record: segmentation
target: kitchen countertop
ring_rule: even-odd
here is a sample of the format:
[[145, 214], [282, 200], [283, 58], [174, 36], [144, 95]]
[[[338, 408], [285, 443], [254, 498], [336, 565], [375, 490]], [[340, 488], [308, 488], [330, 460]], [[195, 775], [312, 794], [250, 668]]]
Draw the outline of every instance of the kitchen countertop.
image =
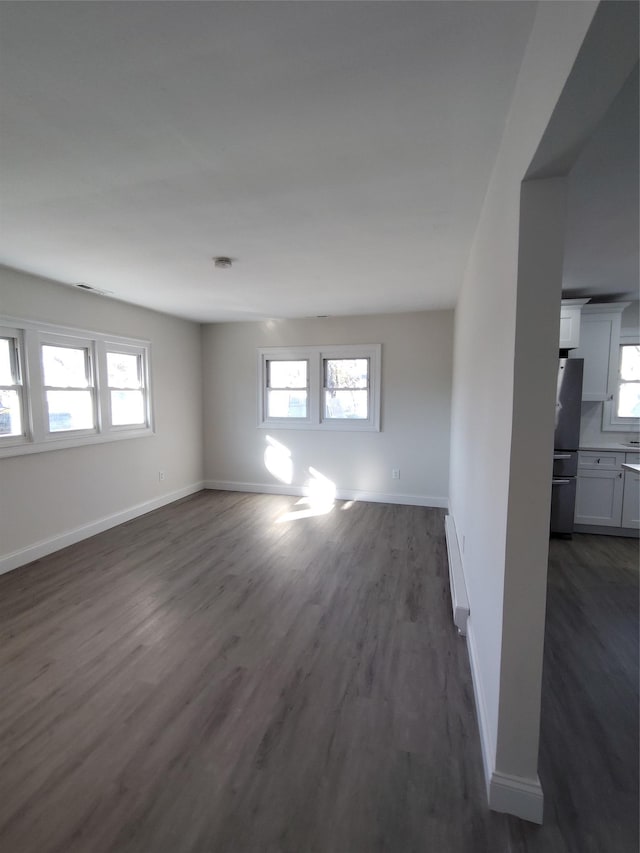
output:
[[621, 467], [628, 470], [638, 473], [640, 473], [640, 464], [624, 463], [623, 463]]
[[588, 443], [580, 444], [579, 450], [588, 451], [604, 452], [608, 451], [613, 452], [621, 452], [632, 453], [636, 452], [640, 453], [640, 445], [632, 445], [614, 442], [608, 443], [601, 442], [603, 443]]

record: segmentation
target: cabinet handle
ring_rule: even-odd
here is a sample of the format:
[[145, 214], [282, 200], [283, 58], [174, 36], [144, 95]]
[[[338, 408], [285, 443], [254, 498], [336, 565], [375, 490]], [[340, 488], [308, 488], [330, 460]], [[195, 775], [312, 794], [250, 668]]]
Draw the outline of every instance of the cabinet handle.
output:
[[601, 463], [600, 462], [600, 458], [597, 458], [596, 461], [597, 464]]

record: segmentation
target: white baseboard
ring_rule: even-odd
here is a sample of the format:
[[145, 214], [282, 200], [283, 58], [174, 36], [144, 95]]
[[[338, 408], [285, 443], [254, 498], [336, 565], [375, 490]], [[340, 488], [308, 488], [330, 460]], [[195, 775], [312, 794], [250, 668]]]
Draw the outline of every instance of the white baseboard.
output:
[[507, 813], [536, 824], [542, 824], [543, 820], [544, 800], [542, 788], [539, 779], [531, 780], [504, 774], [498, 771], [494, 771], [489, 783], [488, 796], [490, 808], [495, 811]]
[[[377, 502], [440, 508], [448, 509], [448, 499], [444, 497], [434, 497], [418, 495], [374, 492], [344, 489], [337, 489], [336, 498], [340, 500], [349, 500], [371, 502]], [[290, 485], [254, 483], [214, 480], [204, 480], [204, 489], [284, 495], [300, 497], [308, 495], [307, 491], [304, 486]]]
[[483, 685], [480, 676], [473, 625], [472, 617], [467, 624], [466, 640], [472, 678], [479, 731], [484, 771], [488, 795], [490, 780], [494, 771], [496, 754], [493, 734], [489, 722]]
[[452, 515], [446, 515], [445, 520], [445, 536], [447, 545], [450, 585], [450, 590], [453, 612], [453, 621], [462, 636], [466, 636], [466, 628], [470, 610], [458, 540], [454, 519]]
[[493, 735], [489, 723], [484, 692], [481, 679], [473, 630], [473, 621], [471, 617], [468, 622], [466, 639], [470, 663], [480, 737], [488, 804], [491, 810], [511, 814], [522, 819], [538, 824], [542, 824], [544, 800], [542, 787], [538, 777], [533, 780], [502, 773], [495, 768], [496, 753]]
[[198, 482], [191, 485], [139, 504], [133, 506], [121, 511], [49, 538], [0, 557], [0, 575], [87, 538], [194, 493], [201, 491], [204, 487], [202, 482]]

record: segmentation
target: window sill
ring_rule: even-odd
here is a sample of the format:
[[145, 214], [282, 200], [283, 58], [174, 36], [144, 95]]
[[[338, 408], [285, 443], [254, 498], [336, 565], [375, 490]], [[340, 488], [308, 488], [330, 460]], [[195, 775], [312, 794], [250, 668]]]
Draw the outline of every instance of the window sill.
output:
[[368, 421], [343, 419], [345, 420], [321, 421], [322, 422], [299, 421], [288, 421], [284, 419], [272, 419], [259, 422], [257, 426], [261, 429], [280, 430], [330, 431], [357, 432], [381, 432], [380, 427], [375, 423]]
[[120, 429], [116, 431], [79, 436], [80, 435], [49, 438], [39, 442], [24, 441], [0, 447], [0, 459], [49, 451], [68, 449], [88, 445], [109, 443], [115, 441], [141, 438], [154, 435], [154, 430], [148, 426], [142, 429], [130, 429], [126, 430]]

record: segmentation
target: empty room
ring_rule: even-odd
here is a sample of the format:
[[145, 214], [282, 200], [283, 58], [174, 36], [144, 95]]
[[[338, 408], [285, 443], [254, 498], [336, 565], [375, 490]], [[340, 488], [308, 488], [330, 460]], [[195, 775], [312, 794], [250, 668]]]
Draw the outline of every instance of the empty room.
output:
[[279, 0], [6, 1], [0, 7], [0, 848], [9, 853], [634, 853], [638, 848], [638, 532], [640, 528], [640, 322], [638, 282], [638, 4], [621, 0], [454, 2]]

